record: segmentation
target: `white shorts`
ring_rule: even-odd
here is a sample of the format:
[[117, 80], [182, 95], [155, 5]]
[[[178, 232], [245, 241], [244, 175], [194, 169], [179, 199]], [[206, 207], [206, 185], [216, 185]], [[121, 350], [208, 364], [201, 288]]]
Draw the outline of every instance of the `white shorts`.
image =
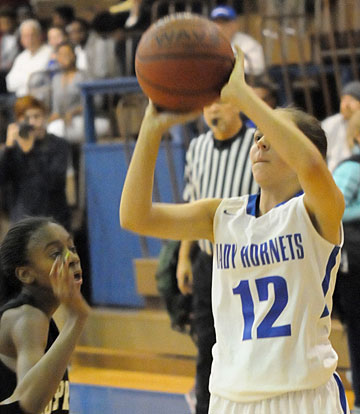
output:
[[349, 414], [350, 412], [346, 398], [345, 392], [339, 376], [335, 373], [333, 377], [325, 384], [317, 388], [308, 390], [286, 393], [276, 397], [249, 403], [240, 403], [231, 401], [215, 395], [211, 395], [210, 399], [209, 414]]

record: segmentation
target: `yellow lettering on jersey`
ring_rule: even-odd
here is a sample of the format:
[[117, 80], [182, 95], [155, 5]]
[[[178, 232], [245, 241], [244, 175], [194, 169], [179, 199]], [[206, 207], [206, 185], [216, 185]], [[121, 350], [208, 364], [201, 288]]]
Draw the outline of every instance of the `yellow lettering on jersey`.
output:
[[62, 380], [59, 385], [55, 394], [54, 395], [53, 400], [50, 401], [43, 412], [40, 414], [50, 414], [55, 411], [59, 409], [59, 401], [63, 396], [62, 410], [69, 410], [69, 381], [65, 380], [67, 381]]
[[69, 410], [69, 381], [65, 381], [65, 388], [64, 393], [63, 404], [62, 409], [65, 410]]
[[46, 407], [42, 414], [51, 414], [52, 408], [52, 401], [50, 401]]
[[53, 411], [57, 410], [59, 407], [59, 399], [63, 396], [64, 392], [64, 381], [61, 381], [53, 398]]

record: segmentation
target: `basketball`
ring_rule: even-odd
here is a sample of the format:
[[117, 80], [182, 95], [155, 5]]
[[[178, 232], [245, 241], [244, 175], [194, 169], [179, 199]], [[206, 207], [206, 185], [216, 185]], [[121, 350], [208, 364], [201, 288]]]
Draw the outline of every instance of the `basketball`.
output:
[[221, 89], [229, 79], [235, 60], [231, 45], [213, 22], [201, 16], [183, 12], [164, 17], [156, 22], [145, 31], [140, 40], [135, 57], [135, 68], [137, 79], [143, 91], [154, 103], [158, 108], [179, 112], [187, 112], [200, 109], [218, 99]]

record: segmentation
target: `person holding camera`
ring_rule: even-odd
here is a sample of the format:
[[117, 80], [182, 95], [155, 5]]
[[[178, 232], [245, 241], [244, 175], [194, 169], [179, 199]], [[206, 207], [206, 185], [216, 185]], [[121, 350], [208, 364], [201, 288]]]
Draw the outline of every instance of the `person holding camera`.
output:
[[70, 175], [71, 167], [70, 147], [66, 140], [46, 132], [46, 111], [43, 103], [29, 95], [16, 99], [14, 110], [16, 121], [8, 126], [5, 146], [0, 154], [0, 184], [5, 189], [10, 222], [14, 223], [27, 216], [51, 216], [66, 228], [70, 229], [70, 208], [67, 201], [66, 192], [67, 179]]

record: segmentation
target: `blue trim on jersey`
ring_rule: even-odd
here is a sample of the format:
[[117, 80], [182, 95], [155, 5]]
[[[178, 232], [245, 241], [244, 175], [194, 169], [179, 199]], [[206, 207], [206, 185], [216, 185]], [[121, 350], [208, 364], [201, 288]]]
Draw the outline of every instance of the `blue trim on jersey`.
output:
[[344, 388], [341, 380], [337, 373], [334, 373], [333, 375], [336, 381], [337, 385], [339, 389], [339, 394], [341, 406], [344, 414], [347, 414], [347, 407], [346, 396]]
[[[260, 192], [256, 194], [249, 195], [248, 200], [248, 202], [246, 210], [247, 214], [252, 216], [257, 217], [259, 203], [260, 201]], [[301, 190], [289, 199], [282, 202], [276, 205], [275, 207], [281, 206], [287, 202], [291, 199], [295, 197], [301, 196], [304, 192]]]
[[[334, 267], [336, 263], [336, 258], [340, 250], [340, 246], [335, 246], [332, 251], [329, 258], [326, 268], [326, 270], [324, 278], [322, 283], [322, 287], [324, 296], [325, 297], [327, 293], [329, 288], [331, 272]], [[324, 310], [321, 316], [321, 318], [329, 315], [329, 311], [326, 305], [325, 306]]]
[[260, 194], [258, 193], [256, 194], [249, 195], [248, 200], [248, 202], [246, 210], [247, 214], [256, 217], [258, 201]]

